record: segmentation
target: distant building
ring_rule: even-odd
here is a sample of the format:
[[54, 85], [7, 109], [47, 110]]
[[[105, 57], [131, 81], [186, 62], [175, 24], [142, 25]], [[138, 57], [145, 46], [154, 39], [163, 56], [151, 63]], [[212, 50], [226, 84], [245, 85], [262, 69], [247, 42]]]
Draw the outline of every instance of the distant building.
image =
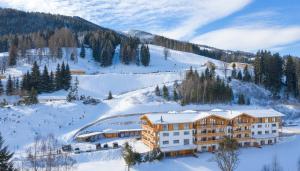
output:
[[254, 110], [224, 111], [214, 111], [195, 113], [162, 114], [146, 114], [141, 117], [142, 123], [142, 142], [151, 149], [159, 148], [166, 156], [172, 156], [190, 154], [197, 151], [201, 152], [208, 151], [212, 152], [218, 149], [219, 144], [225, 136], [229, 136], [237, 140], [241, 147], [254, 146], [259, 146], [267, 144], [273, 144], [278, 141], [279, 133], [279, 129], [281, 126], [281, 118], [285, 115], [272, 109], [256, 109]]

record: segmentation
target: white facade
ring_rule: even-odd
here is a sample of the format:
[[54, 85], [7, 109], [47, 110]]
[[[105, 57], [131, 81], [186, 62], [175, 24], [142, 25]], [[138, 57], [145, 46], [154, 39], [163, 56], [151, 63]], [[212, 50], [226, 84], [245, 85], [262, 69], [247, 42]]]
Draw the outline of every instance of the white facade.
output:
[[278, 141], [279, 133], [279, 123], [277, 122], [273, 123], [256, 123], [251, 125], [251, 136], [257, 144], [257, 145], [272, 144], [277, 142]]
[[193, 144], [193, 129], [185, 129], [187, 130], [182, 130], [166, 131], [162, 131], [158, 133], [159, 140], [158, 143], [159, 147], [163, 148], [166, 147], [180, 146], [189, 145]]

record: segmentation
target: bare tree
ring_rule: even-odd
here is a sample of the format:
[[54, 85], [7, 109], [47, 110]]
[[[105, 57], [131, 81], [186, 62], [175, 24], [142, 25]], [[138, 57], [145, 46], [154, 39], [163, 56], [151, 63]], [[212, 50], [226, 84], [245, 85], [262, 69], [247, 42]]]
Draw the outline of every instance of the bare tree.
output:
[[264, 165], [262, 169], [262, 171], [271, 171], [269, 166], [268, 165]]
[[42, 170], [50, 171], [55, 170], [63, 170], [67, 171], [72, 170], [75, 166], [76, 162], [77, 161], [73, 159], [69, 153], [65, 153], [60, 151], [60, 145], [57, 139], [51, 134], [50, 134], [46, 137], [36, 137], [34, 142], [32, 146], [28, 148], [27, 153], [27, 162], [29, 165], [29, 167], [35, 171]]
[[235, 139], [229, 137], [225, 137], [223, 141], [219, 143], [219, 149], [215, 154], [213, 161], [215, 161], [220, 169], [223, 171], [234, 171], [237, 167], [239, 162], [239, 158], [238, 143]]
[[282, 169], [279, 163], [277, 156], [274, 156], [273, 159], [271, 167], [272, 167], [272, 171], [282, 171]]
[[40, 147], [41, 142], [41, 138], [40, 136], [36, 136], [34, 139], [34, 142], [32, 146], [30, 146], [27, 150], [27, 161], [29, 162], [30, 166], [30, 167], [34, 169], [34, 171], [37, 171], [38, 169], [38, 155]]
[[227, 77], [228, 63], [227, 62], [224, 62], [222, 63], [225, 77], [225, 81]]

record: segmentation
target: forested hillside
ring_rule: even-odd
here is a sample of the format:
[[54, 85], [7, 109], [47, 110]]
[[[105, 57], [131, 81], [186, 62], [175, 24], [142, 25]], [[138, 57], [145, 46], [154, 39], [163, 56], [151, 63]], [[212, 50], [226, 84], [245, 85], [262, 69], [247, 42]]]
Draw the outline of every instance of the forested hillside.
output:
[[56, 15], [36, 12], [27, 12], [11, 9], [0, 9], [0, 36], [11, 34], [26, 34], [34, 32], [49, 30], [53, 30], [58, 29], [63, 27], [67, 28], [76, 32], [85, 31], [92, 31], [100, 29], [108, 30], [90, 22], [79, 17], [72, 17], [60, 15]]
[[238, 62], [251, 63], [251, 58], [255, 57], [255, 54], [247, 52], [239, 51], [224, 50], [204, 45], [201, 45], [184, 41], [181, 41], [173, 39], [158, 35], [153, 35], [153, 34], [142, 31], [137, 30], [133, 30], [129, 32], [129, 34], [136, 37], [139, 37], [142, 42], [164, 47], [167, 48], [180, 51], [192, 53], [215, 59], [220, 60], [227, 62]]

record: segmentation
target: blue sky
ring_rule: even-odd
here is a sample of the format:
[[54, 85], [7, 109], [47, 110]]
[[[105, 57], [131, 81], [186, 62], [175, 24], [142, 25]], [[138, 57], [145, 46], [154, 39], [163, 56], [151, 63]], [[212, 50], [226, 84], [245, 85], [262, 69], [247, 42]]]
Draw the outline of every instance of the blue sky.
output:
[[137, 29], [163, 35], [169, 37], [212, 46], [225, 49], [250, 51], [255, 52], [259, 49], [268, 49], [274, 52], [280, 52], [284, 54], [300, 55], [300, 0], [175, 0], [89, 0], [0, 0], [0, 7], [9, 7], [29, 11], [35, 11], [55, 13], [72, 16], [74, 15], [82, 17], [103, 26], [121, 31], [127, 31], [133, 29]]

